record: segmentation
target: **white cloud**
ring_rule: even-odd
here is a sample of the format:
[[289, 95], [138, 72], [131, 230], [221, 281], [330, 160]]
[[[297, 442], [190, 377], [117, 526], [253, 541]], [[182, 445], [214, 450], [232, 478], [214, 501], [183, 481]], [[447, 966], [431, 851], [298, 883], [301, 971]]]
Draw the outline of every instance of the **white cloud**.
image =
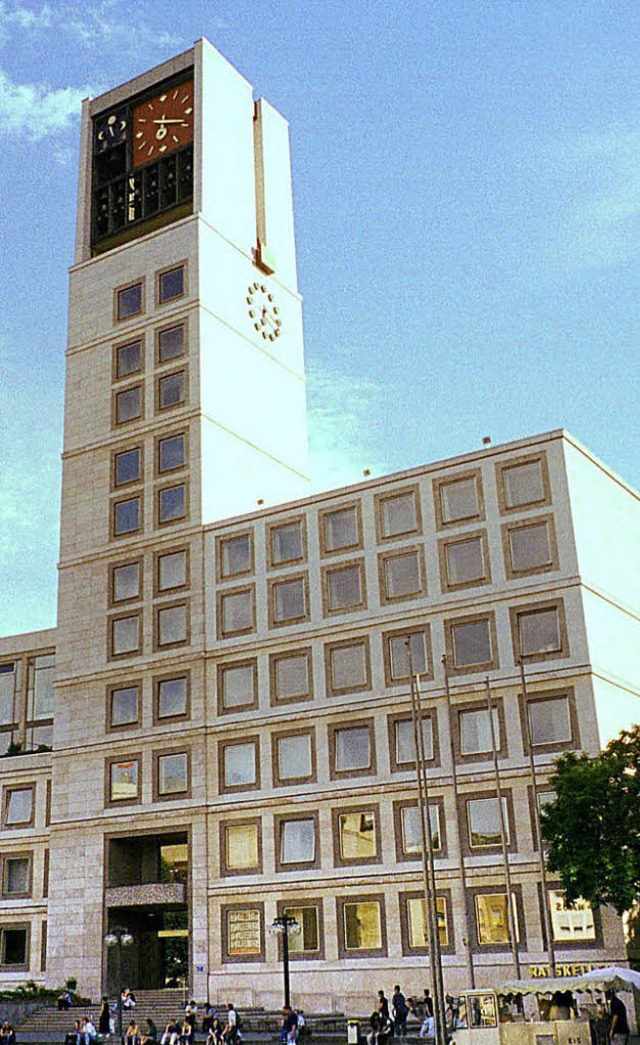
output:
[[116, 46], [120, 53], [139, 54], [146, 48], [175, 50], [184, 44], [179, 34], [153, 27], [152, 21], [158, 10], [145, 0], [95, 0], [87, 4], [79, 4], [77, 0], [56, 0], [53, 4], [47, 3], [31, 6], [20, 0], [0, 0], [0, 46], [12, 35], [54, 32], [57, 37], [65, 38], [76, 46], [93, 47], [100, 45]]
[[366, 378], [357, 378], [335, 367], [329, 368], [313, 364], [307, 366], [309, 422], [310, 468], [312, 488], [318, 492], [363, 480], [363, 470], [369, 468], [373, 475], [382, 474], [389, 470], [386, 463], [377, 459], [368, 443], [376, 410], [381, 409], [389, 390]]
[[82, 99], [92, 92], [87, 88], [52, 88], [45, 84], [28, 83], [24, 84], [15, 83], [4, 71], [0, 70], [0, 127], [2, 131], [23, 136], [26, 140], [33, 141], [41, 140], [66, 128], [80, 113]]

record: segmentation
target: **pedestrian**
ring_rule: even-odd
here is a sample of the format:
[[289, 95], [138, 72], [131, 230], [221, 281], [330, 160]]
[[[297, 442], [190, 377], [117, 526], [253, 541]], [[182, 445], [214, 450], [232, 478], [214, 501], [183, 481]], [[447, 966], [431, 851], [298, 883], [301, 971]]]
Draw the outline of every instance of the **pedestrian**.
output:
[[224, 1040], [223, 1035], [223, 1026], [220, 1020], [217, 1016], [214, 1016], [211, 1023], [208, 1033], [206, 1045], [223, 1045]]
[[630, 1029], [628, 1021], [626, 1006], [613, 990], [608, 990], [606, 994], [609, 1004], [611, 1019], [610, 1033], [609, 1035], [612, 1045], [627, 1045], [629, 1039]]
[[238, 1016], [233, 1003], [228, 1003], [227, 1008], [227, 1022], [223, 1032], [223, 1038], [226, 1045], [236, 1045], [239, 1034], [239, 1027]]
[[289, 1005], [285, 1005], [282, 1010], [282, 1016], [280, 1030], [280, 1037], [281, 1045], [294, 1045], [297, 1039], [298, 1019], [297, 1014]]
[[146, 1019], [147, 1026], [146, 1030], [142, 1035], [140, 1041], [140, 1045], [156, 1045], [158, 1036], [157, 1026], [151, 1018]]
[[409, 1010], [405, 997], [400, 990], [400, 986], [396, 984], [394, 987], [391, 1004], [393, 1015], [394, 1035], [397, 1037], [405, 1037], [407, 1030], [407, 1021]]
[[71, 1008], [72, 1001], [70, 993], [66, 988], [60, 994], [57, 999], [57, 1006], [58, 1010], [67, 1010]]
[[109, 1037], [110, 1033], [110, 1011], [109, 1000], [107, 996], [103, 996], [99, 1015], [98, 1030], [99, 1033], [104, 1036]]
[[212, 1028], [213, 1022], [217, 1015], [215, 1007], [207, 1000], [205, 1007], [202, 1024], [202, 1032], [207, 1035]]
[[424, 1017], [419, 1034], [420, 1038], [424, 1038], [435, 1039], [434, 1004], [429, 989], [425, 989], [423, 1002], [424, 1006]]
[[389, 1002], [382, 989], [378, 991], [378, 999], [377, 1010], [381, 1017], [383, 1024], [389, 1032], [391, 1028], [391, 1018], [389, 1006]]

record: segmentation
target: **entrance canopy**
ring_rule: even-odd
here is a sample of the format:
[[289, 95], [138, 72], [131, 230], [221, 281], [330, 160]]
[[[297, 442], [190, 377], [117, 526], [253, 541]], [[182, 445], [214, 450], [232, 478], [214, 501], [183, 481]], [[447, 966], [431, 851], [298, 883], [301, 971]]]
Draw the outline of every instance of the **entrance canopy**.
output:
[[561, 991], [585, 992], [597, 990], [635, 991], [640, 995], [640, 973], [627, 968], [616, 966], [610, 966], [596, 969], [582, 975], [573, 977], [540, 978], [511, 980], [500, 985], [497, 989], [500, 994], [546, 994]]

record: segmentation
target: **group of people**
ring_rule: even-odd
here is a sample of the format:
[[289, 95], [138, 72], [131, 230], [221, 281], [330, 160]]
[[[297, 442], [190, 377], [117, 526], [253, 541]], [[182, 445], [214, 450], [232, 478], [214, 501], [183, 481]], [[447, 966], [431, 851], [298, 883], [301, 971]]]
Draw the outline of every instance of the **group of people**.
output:
[[15, 1031], [11, 1023], [7, 1020], [5, 1020], [0, 1028], [0, 1045], [15, 1045], [16, 1039]]
[[[412, 1008], [400, 989], [400, 985], [395, 984], [390, 1002], [385, 995], [384, 990], [379, 990], [377, 1004], [370, 1018], [370, 1028], [367, 1038], [368, 1045], [383, 1045], [389, 1037], [394, 1036], [401, 1038], [406, 1037], [407, 1027], [407, 1020]], [[428, 996], [431, 1004], [430, 1013], [431, 1019], [433, 1019], [433, 1004], [427, 990], [424, 996]], [[425, 1036], [421, 1029], [421, 1037]]]

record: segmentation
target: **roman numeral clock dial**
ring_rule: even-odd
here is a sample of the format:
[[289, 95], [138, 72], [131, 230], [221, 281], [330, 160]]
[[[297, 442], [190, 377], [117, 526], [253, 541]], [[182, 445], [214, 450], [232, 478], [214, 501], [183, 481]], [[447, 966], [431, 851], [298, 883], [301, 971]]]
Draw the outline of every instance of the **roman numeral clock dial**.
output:
[[194, 86], [192, 80], [169, 89], [137, 106], [133, 111], [133, 138], [132, 147], [134, 168], [144, 165], [160, 158], [180, 148], [193, 140]]

